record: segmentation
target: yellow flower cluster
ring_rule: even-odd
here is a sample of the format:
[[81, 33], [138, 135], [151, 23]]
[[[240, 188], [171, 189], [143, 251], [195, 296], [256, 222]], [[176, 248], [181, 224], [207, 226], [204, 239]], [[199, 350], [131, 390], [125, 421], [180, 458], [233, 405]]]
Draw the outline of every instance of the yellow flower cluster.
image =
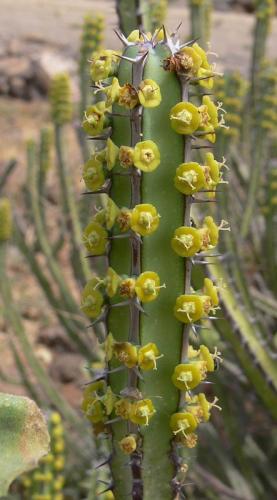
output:
[[186, 195], [192, 195], [203, 189], [211, 190], [215, 190], [217, 185], [223, 182], [221, 168], [226, 164], [223, 162], [219, 162], [215, 160], [214, 155], [210, 152], [206, 153], [203, 166], [196, 162], [191, 162], [183, 163], [177, 167], [174, 182], [175, 187], [182, 193]]
[[[215, 130], [221, 126], [225, 127], [224, 115], [223, 117], [224, 111], [221, 107], [221, 102], [216, 106], [209, 96], [205, 95], [202, 99], [202, 104], [198, 107], [188, 101], [178, 103], [171, 108], [170, 115], [170, 120], [172, 128], [179, 134], [186, 135], [192, 135], [196, 133], [201, 136], [202, 139], [205, 139], [212, 143], [214, 143], [216, 139], [216, 135]], [[220, 117], [218, 117], [219, 111], [221, 111]]]
[[208, 89], [212, 89], [213, 88], [215, 72], [215, 66], [209, 63], [206, 52], [196, 43], [191, 46], [186, 46], [171, 56], [164, 60], [163, 66], [165, 70], [174, 71], [181, 75], [187, 79], [197, 82], [201, 86]]
[[92, 423], [96, 431], [101, 432], [105, 430], [105, 424], [109, 418], [119, 417], [124, 420], [128, 420], [138, 425], [148, 425], [149, 421], [153, 416], [155, 412], [155, 409], [151, 400], [149, 399], [140, 399], [134, 401], [127, 397], [118, 397], [113, 393], [111, 389], [104, 380], [99, 380], [88, 385], [84, 391], [83, 396], [82, 409], [85, 414], [87, 419]]
[[194, 432], [200, 423], [208, 421], [210, 417], [210, 411], [213, 406], [221, 410], [221, 409], [217, 404], [217, 397], [210, 403], [203, 392], [193, 396], [186, 395], [186, 407], [179, 412], [172, 415], [170, 421], [170, 426], [177, 440], [177, 441], [190, 448], [196, 447], [197, 441], [197, 436]]
[[205, 216], [202, 227], [198, 228], [187, 226], [181, 226], [175, 230], [171, 243], [172, 248], [179, 256], [187, 258], [193, 256], [200, 251], [204, 250], [204, 251], [212, 249], [218, 244], [219, 234], [219, 230], [231, 230], [227, 222], [223, 220], [221, 221], [220, 225], [217, 225], [211, 216]]
[[132, 368], [136, 366], [145, 371], [153, 370], [157, 370], [157, 365], [156, 361], [162, 357], [158, 348], [155, 343], [149, 343], [143, 346], [138, 347], [129, 342], [119, 342], [115, 341], [113, 336], [110, 332], [105, 341], [104, 345], [106, 357], [107, 362], [114, 358], [118, 360], [122, 364], [128, 368]]
[[136, 278], [123, 276], [119, 276], [113, 268], [109, 267], [107, 271], [106, 276], [102, 279], [94, 277], [89, 280], [83, 290], [81, 298], [81, 308], [86, 315], [90, 318], [97, 318], [101, 313], [106, 294], [108, 298], [112, 298], [116, 296], [130, 299], [136, 296], [142, 303], [148, 303], [157, 299], [161, 288], [165, 288], [165, 284], [160, 285], [160, 279], [157, 273], [150, 271], [146, 271], [142, 273]]

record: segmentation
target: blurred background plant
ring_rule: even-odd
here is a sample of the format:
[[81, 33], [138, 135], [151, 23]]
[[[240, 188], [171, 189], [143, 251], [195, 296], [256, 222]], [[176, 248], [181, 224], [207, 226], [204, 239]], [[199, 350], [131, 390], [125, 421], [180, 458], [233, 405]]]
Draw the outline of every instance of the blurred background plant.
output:
[[[102, 46], [105, 24], [110, 22], [97, 13], [91, 0], [89, 14], [84, 17], [79, 60], [79, 102], [72, 100], [72, 83], [65, 71], [52, 77], [49, 95], [51, 120], [44, 124], [38, 137], [27, 140], [25, 182], [19, 198], [10, 188], [9, 179], [16, 174], [17, 160], [13, 158], [4, 165], [0, 178], [0, 296], [6, 342], [18, 374], [11, 376], [2, 362], [0, 369], [1, 382], [29, 394], [49, 415], [50, 434], [52, 438], [51, 454], [42, 461], [40, 467], [14, 484], [12, 497], [40, 499], [84, 498], [93, 499], [97, 493], [109, 488], [109, 473], [106, 465], [98, 468], [109, 452], [109, 443], [94, 435], [80, 412], [80, 390], [89, 379], [89, 367], [101, 365], [103, 357], [97, 338], [102, 339], [101, 326], [89, 327], [79, 308], [81, 288], [94, 271], [102, 273], [104, 264], [101, 259], [87, 259], [83, 253], [81, 241], [82, 229], [88, 219], [88, 197], [80, 195], [81, 170], [76, 169], [74, 150], [79, 146], [78, 161], [80, 165], [88, 159], [94, 146], [85, 139], [81, 127], [83, 111], [92, 101], [88, 60]], [[196, 464], [185, 488], [187, 498], [195, 499], [237, 498], [243, 500], [264, 498], [273, 500], [277, 495], [277, 482], [273, 464], [276, 459], [276, 431], [273, 424], [277, 414], [276, 326], [277, 322], [277, 246], [277, 72], [275, 62], [267, 59], [266, 44], [274, 12], [274, 0], [257, 0], [251, 4], [254, 9], [255, 21], [249, 76], [229, 71], [217, 78], [215, 92], [226, 113], [226, 128], [222, 128], [213, 153], [220, 162], [224, 151], [226, 167], [217, 197], [218, 203], [213, 205], [216, 218], [230, 221], [232, 231], [223, 233], [219, 259], [208, 258], [202, 270], [215, 279], [219, 287], [224, 314], [212, 322], [203, 324], [197, 336], [211, 348], [218, 344], [225, 360], [219, 374], [213, 375], [222, 409], [203, 430], [197, 450]], [[37, 347], [22, 313], [22, 299], [17, 287], [17, 269], [11, 271], [11, 262], [19, 250], [44, 297], [39, 315], [45, 334], [40, 334], [40, 351]], [[152, 32], [163, 23], [172, 5], [164, 0], [138, 1], [117, 0], [118, 24], [126, 35], [138, 27]], [[202, 46], [208, 47], [212, 28], [214, 2], [210, 0], [192, 0], [178, 4], [181, 21], [183, 8], [189, 8], [190, 15], [191, 37], [199, 39]], [[74, 372], [79, 386], [70, 398], [61, 383], [74, 381]], [[6, 230], [10, 204], [13, 211], [13, 234]], [[64, 361], [60, 380], [56, 376], [61, 357]], [[209, 78], [203, 80], [203, 91], [209, 93]], [[51, 338], [51, 322], [60, 333]], [[199, 204], [199, 215], [205, 214], [205, 204]], [[95, 202], [96, 209], [103, 201], [103, 194]], [[204, 278], [194, 275], [195, 286]], [[48, 357], [52, 349], [54, 358], [50, 364]], [[109, 492], [99, 498], [113, 498]], [[60, 470], [53, 467], [58, 459]], [[50, 349], [41, 349], [46, 344]]]

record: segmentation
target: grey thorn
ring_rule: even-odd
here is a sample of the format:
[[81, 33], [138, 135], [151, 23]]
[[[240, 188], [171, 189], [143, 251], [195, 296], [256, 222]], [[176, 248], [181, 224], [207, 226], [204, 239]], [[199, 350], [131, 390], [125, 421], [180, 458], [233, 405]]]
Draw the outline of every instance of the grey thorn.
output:
[[180, 50], [188, 46], [191, 46], [192, 45], [199, 40], [199, 37], [196, 38], [182, 44], [179, 46], [179, 50]]
[[116, 58], [117, 57], [121, 59], [131, 63], [132, 64], [136, 63], [137, 61], [138, 60], [134, 58], [130, 58], [126, 56], [122, 55], [116, 54]]
[[106, 193], [108, 192], [111, 186], [111, 180], [109, 179], [103, 186], [101, 189], [94, 191], [87, 191], [82, 193], [82, 195], [90, 195]]
[[162, 27], [164, 35], [164, 38], [163, 43], [167, 45], [171, 53], [174, 54], [176, 51], [176, 47], [172, 39], [168, 33], [164, 25]]
[[125, 233], [116, 235], [113, 235], [109, 236], [105, 239], [111, 240], [126, 239], [132, 237], [132, 235], [128, 232]]
[[149, 316], [148, 312], [147, 314], [146, 312], [139, 301], [138, 300], [134, 300], [133, 303], [136, 308], [141, 312], [147, 316]]
[[115, 418], [110, 420], [109, 420], [105, 422], [105, 425], [111, 425], [120, 421], [122, 421], [122, 418], [118, 417]]
[[134, 43], [129, 41], [125, 36], [120, 30], [114, 29], [114, 32], [116, 35], [120, 40], [126, 47], [131, 46], [137, 45]]
[[177, 36], [182, 25], [182, 21], [181, 21], [176, 28], [175, 31], [170, 34], [171, 38], [175, 41], [176, 41], [176, 36]]
[[140, 34], [143, 38], [144, 43], [146, 44], [151, 42], [151, 40], [149, 40], [145, 32], [140, 30]]
[[85, 328], [89, 328], [100, 322], [106, 321], [105, 320], [108, 312], [108, 308], [106, 308], [103, 313], [90, 324]]
[[160, 27], [156, 32], [154, 36], [153, 36], [151, 41], [153, 46], [158, 45], [156, 44], [160, 42], [157, 42], [157, 38], [159, 34], [162, 30], [164, 28]]

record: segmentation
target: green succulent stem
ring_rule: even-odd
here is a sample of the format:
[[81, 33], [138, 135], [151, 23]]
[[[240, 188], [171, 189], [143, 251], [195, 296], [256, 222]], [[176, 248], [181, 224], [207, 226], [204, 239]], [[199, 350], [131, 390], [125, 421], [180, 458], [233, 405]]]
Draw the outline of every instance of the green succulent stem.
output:
[[205, 49], [210, 39], [211, 21], [212, 0], [202, 0], [198, 1], [190, 0], [190, 13], [191, 35], [192, 39], [198, 38], [200, 45]]
[[165, 18], [167, 6], [167, 0], [116, 0], [116, 8], [119, 19], [119, 26], [121, 30], [127, 37], [132, 31], [137, 29], [148, 32], [148, 31], [152, 32], [163, 24]]

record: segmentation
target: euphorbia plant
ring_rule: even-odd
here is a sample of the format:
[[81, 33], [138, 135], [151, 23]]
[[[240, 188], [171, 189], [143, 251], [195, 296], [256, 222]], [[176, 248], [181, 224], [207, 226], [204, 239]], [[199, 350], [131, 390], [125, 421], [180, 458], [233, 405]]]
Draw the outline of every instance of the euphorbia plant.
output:
[[[112, 50], [99, 51], [91, 61], [91, 74], [99, 101], [85, 110], [83, 126], [95, 144], [92, 156], [84, 168], [84, 181], [92, 196], [105, 192], [104, 207], [96, 212], [84, 231], [83, 240], [90, 257], [105, 256], [107, 267], [106, 276], [93, 276], [83, 290], [81, 308], [93, 322], [105, 321], [106, 329], [105, 348], [107, 368], [93, 374], [93, 381], [85, 390], [83, 409], [97, 432], [111, 434], [113, 450], [110, 459], [112, 483], [109, 487], [118, 500], [132, 494], [133, 498], [169, 500], [182, 491], [186, 472], [191, 462], [191, 449], [196, 445], [198, 426], [210, 419], [210, 411], [216, 402], [207, 400], [203, 387], [209, 373], [215, 370], [219, 354], [198, 343], [190, 344], [190, 332], [197, 334], [202, 319], [213, 316], [219, 307], [217, 286], [206, 277], [201, 290], [192, 289], [191, 273], [193, 264], [201, 263], [217, 244], [220, 229], [229, 229], [224, 220], [217, 224], [210, 215], [205, 216], [201, 224], [195, 222], [194, 203], [214, 201], [217, 184], [222, 181], [221, 162], [209, 151], [202, 157], [197, 155], [204, 148], [209, 148], [216, 139], [216, 129], [224, 123], [221, 105], [216, 105], [209, 96], [215, 74], [204, 50], [194, 41], [181, 44], [176, 33], [169, 35], [163, 28], [150, 35], [135, 31], [126, 38], [118, 32], [125, 48], [122, 54]], [[131, 456], [126, 465], [126, 454]]]

